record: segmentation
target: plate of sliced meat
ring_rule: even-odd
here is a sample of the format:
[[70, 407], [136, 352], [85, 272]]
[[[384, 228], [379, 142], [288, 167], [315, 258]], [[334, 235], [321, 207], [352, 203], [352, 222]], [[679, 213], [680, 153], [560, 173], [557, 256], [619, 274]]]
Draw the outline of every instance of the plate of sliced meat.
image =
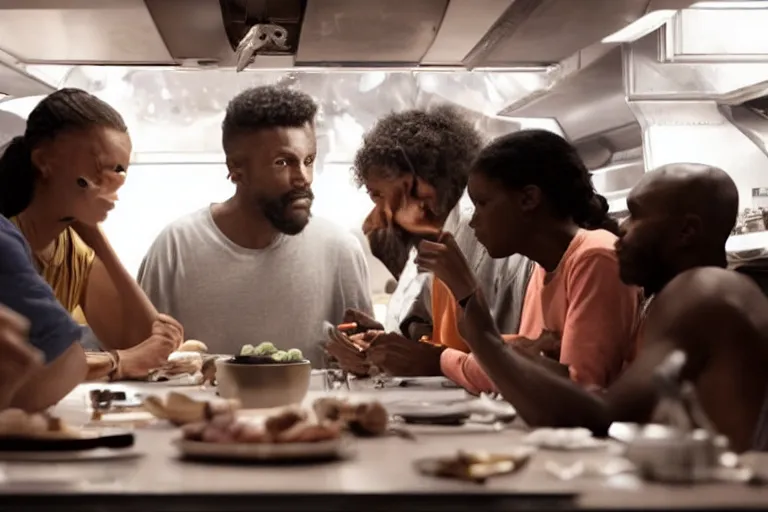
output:
[[289, 409], [265, 418], [239, 418], [235, 415], [218, 415], [207, 421], [185, 425], [182, 429], [183, 437], [173, 441], [183, 458], [191, 459], [204, 459], [254, 461], [310, 461], [342, 459], [351, 456], [354, 452], [353, 442], [338, 425], [315, 422], [305, 411], [298, 409]]

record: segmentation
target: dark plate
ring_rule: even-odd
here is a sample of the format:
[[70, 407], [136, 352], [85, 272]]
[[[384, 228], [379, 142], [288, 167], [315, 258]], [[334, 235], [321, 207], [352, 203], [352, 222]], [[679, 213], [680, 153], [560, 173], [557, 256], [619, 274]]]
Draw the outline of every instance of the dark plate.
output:
[[135, 439], [133, 433], [127, 432], [121, 432], [97, 437], [69, 438], [58, 439], [46, 438], [4, 437], [0, 437], [0, 452], [8, 452], [31, 451], [37, 452], [48, 451], [80, 451], [101, 448], [121, 449], [133, 447]]
[[429, 425], [454, 426], [462, 426], [469, 418], [471, 413], [465, 412], [460, 413], [438, 414], [413, 414], [405, 413], [396, 415], [399, 416], [408, 424]]
[[237, 355], [226, 361], [228, 362], [236, 364], [257, 365], [278, 364], [302, 364], [307, 362], [307, 360], [286, 362], [281, 362], [275, 361], [272, 357], [264, 356], [255, 356]]

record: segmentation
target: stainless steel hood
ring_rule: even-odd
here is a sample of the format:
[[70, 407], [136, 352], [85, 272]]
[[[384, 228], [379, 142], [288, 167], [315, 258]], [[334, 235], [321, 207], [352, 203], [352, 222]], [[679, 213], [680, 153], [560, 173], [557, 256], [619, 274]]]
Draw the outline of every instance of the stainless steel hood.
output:
[[[424, 65], [487, 67], [512, 67], [552, 64], [618, 30], [641, 17], [649, 7], [648, 0], [220, 0], [6, 0], [0, 3], [0, 49], [24, 62], [70, 64], [232, 66], [234, 49], [253, 24], [270, 23], [281, 25], [287, 32], [287, 50], [257, 57], [254, 68], [287, 68], [295, 66], [329, 66], [396, 67]], [[681, 0], [650, 0], [650, 5], [662, 4], [669, 9], [692, 3]]]
[[548, 65], [558, 63], [578, 50], [585, 48], [636, 21], [649, 12], [660, 9], [681, 9], [689, 6], [694, 2], [687, 0], [516, 0], [472, 52], [463, 61], [469, 67], [491, 67], [515, 65]]
[[19, 67], [8, 62], [4, 62], [0, 57], [0, 101], [5, 97], [43, 95], [55, 91], [54, 87], [35, 77], [27, 73]]
[[[55, 63], [78, 64], [99, 63], [122, 64], [173, 64], [174, 60], [170, 54], [143, 0], [3, 0], [0, 4], [0, 49], [26, 63]], [[177, 19], [184, 25], [183, 17], [177, 10]]]

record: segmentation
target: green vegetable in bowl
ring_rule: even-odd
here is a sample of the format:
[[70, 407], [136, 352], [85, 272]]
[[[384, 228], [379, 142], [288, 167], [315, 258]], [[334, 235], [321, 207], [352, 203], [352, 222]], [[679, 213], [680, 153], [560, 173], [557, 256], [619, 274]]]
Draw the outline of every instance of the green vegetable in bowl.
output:
[[286, 354], [287, 354], [287, 362], [299, 362], [304, 360], [304, 357], [300, 349], [295, 348], [291, 348], [293, 349], [288, 350]]
[[272, 342], [261, 342], [257, 347], [255, 347], [250, 355], [257, 356], [273, 356], [279, 351]]
[[272, 358], [275, 362], [284, 363], [301, 362], [305, 360], [301, 350], [294, 348], [287, 351], [278, 350], [272, 342], [263, 342], [255, 347], [249, 344], [243, 345], [240, 351], [239, 355], [260, 358]]

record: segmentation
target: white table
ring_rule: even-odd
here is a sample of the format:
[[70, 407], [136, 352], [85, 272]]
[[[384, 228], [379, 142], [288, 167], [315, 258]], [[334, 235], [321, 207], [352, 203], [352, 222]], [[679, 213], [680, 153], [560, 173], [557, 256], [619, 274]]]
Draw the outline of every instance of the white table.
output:
[[[0, 510], [24, 510], [36, 506], [49, 509], [54, 502], [57, 510], [184, 510], [337, 510], [441, 510], [536, 508], [688, 508], [768, 506], [768, 490], [725, 485], [712, 485], [683, 488], [645, 483], [630, 475], [602, 478], [584, 476], [564, 483], [544, 470], [548, 460], [564, 464], [581, 460], [589, 464], [601, 464], [614, 456], [603, 451], [586, 454], [539, 451], [526, 468], [514, 474], [491, 479], [484, 485], [427, 477], [413, 470], [412, 461], [420, 457], [455, 453], [458, 448], [502, 451], [517, 444], [525, 431], [515, 427], [500, 433], [463, 433], [419, 435], [416, 442], [394, 437], [358, 440], [356, 456], [350, 460], [312, 465], [264, 466], [202, 463], [181, 461], [170, 441], [179, 433], [168, 425], [137, 430], [137, 448], [145, 454], [137, 460], [82, 463], [4, 463], [5, 482], [0, 482]], [[380, 390], [362, 389], [352, 394], [373, 396], [385, 403], [400, 400], [440, 400], [464, 397], [463, 391], [444, 389], [397, 388]], [[85, 403], [88, 390], [105, 384], [79, 386], [58, 408], [61, 415], [72, 422], [86, 421]], [[158, 394], [179, 389], [202, 396], [212, 393], [195, 388], [173, 388], [158, 384], [135, 384], [122, 387]], [[756, 459], [759, 466], [768, 471], [768, 459], [761, 456]], [[308, 401], [324, 393], [310, 391]]]

